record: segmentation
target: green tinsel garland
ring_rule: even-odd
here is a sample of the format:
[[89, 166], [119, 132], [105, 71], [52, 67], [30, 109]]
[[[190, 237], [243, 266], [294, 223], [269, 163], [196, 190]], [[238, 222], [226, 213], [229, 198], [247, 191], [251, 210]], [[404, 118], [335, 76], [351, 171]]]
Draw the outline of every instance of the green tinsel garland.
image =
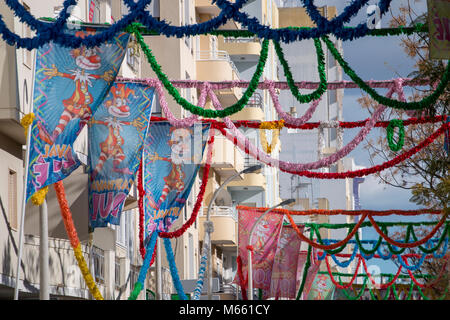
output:
[[[345, 296], [350, 300], [358, 300], [363, 294], [367, 286], [367, 282], [369, 278], [367, 274], [359, 274], [356, 276], [360, 277], [360, 276], [364, 277], [364, 281], [359, 292], [356, 296], [351, 296], [346, 289], [340, 289]], [[423, 292], [420, 286], [416, 285], [411, 279], [410, 285], [407, 296], [402, 300], [409, 300], [411, 299], [414, 287], [417, 287], [419, 293], [421, 297], [425, 300], [430, 300]], [[393, 292], [395, 300], [400, 300], [395, 283], [388, 287], [385, 295], [381, 300], [386, 300], [389, 298], [391, 290]], [[341, 279], [342, 276], [347, 277], [351, 277], [354, 275], [336, 272], [332, 272], [333, 276], [337, 276], [340, 285], [344, 285]], [[378, 300], [369, 285], [368, 289], [372, 300]], [[433, 276], [424, 274], [425, 275], [416, 275], [415, 278], [433, 278]], [[392, 281], [393, 275], [391, 274], [380, 274], [380, 276], [389, 277], [388, 282]], [[436, 300], [442, 300], [445, 298], [448, 291], [448, 286], [443, 295]], [[398, 278], [409, 278], [409, 275], [400, 274]], [[319, 271], [318, 274], [328, 274], [328, 271]]]
[[[387, 138], [388, 144], [390, 149], [395, 152], [401, 150], [404, 144], [405, 128], [404, 130], [403, 120], [399, 119], [392, 119], [389, 123], [389, 124], [386, 128]], [[394, 133], [394, 129], [395, 127], [399, 127], [398, 139], [397, 143], [395, 143], [393, 137]]]
[[380, 104], [396, 109], [415, 110], [423, 109], [432, 105], [436, 102], [439, 97], [444, 91], [448, 83], [450, 74], [450, 64], [449, 62], [440, 82], [433, 93], [419, 101], [411, 102], [406, 102], [390, 99], [378, 94], [375, 89], [372, 88], [363, 81], [348, 64], [343, 58], [334, 45], [327, 36], [323, 36], [322, 39], [326, 44], [331, 53], [342, 67], [344, 71], [361, 89], [367, 93], [376, 101]]
[[[388, 231], [387, 226], [403, 225], [407, 225], [407, 227], [404, 242], [409, 242], [411, 237], [412, 237], [414, 241], [418, 241], [417, 237], [415, 234], [413, 226], [424, 225], [431, 225], [435, 223], [431, 222], [412, 222], [408, 223], [388, 222], [379, 222], [380, 229], [388, 236]], [[438, 250], [445, 239], [450, 233], [450, 221], [447, 221], [437, 244], [431, 248], [426, 248], [422, 246], [417, 247], [424, 253], [429, 254]], [[360, 240], [358, 233], [355, 233], [355, 240], [359, 248], [364, 254], [369, 255], [373, 254], [379, 247], [382, 243], [382, 238], [380, 236], [375, 246], [371, 249], [365, 249]], [[311, 231], [316, 235], [318, 244], [324, 245], [324, 241], [321, 237], [319, 229], [327, 224], [309, 224]], [[402, 253], [408, 248], [401, 248], [397, 249], [389, 243], [386, 244], [390, 252], [397, 255]], [[336, 249], [328, 250], [323, 250], [331, 255], [337, 254], [343, 251], [347, 245], [346, 243]], [[344, 227], [348, 228], [348, 235], [356, 224], [343, 224], [341, 225], [334, 225], [335, 229]], [[369, 224], [362, 223], [361, 227], [369, 226]]]
[[[242, 110], [245, 106], [257, 88], [267, 60], [269, 44], [268, 40], [263, 40], [259, 61], [255, 72], [249, 84], [242, 97], [234, 104], [222, 110], [214, 110], [204, 109], [192, 104], [183, 98], [167, 77], [162, 71], [161, 67], [157, 62], [151, 51], [145, 43], [141, 33], [143, 27], [138, 23], [134, 23], [126, 28], [127, 32], [134, 33], [138, 42], [142, 48], [153, 70], [175, 101], [185, 109], [194, 114], [209, 118], [221, 118], [229, 116]], [[414, 102], [406, 102], [390, 99], [380, 95], [360, 78], [355, 73], [334, 46], [327, 36], [321, 37], [327, 45], [331, 53], [349, 76], [357, 85], [379, 103], [394, 108], [412, 110], [422, 109], [434, 104], [445, 89], [450, 76], [450, 63], [448, 66], [439, 84], [434, 92], [420, 101]], [[280, 43], [274, 42], [277, 53], [284, 70], [290, 90], [300, 103], [306, 103], [317, 99], [326, 91], [327, 85], [323, 50], [318, 43], [319, 39], [315, 39], [318, 61], [318, 68], [320, 80], [320, 85], [313, 93], [302, 95], [299, 93], [298, 88], [295, 84], [287, 62], [284, 58]], [[391, 35], [408, 34], [427, 31], [424, 25], [419, 24], [411, 28], [406, 28], [402, 27], [377, 30], [373, 30], [369, 35], [382, 36]], [[215, 30], [212, 34], [235, 37], [242, 36], [249, 37], [253, 34], [246, 30]]]
[[325, 69], [325, 56], [319, 39], [314, 39], [314, 44], [316, 49], [318, 66], [318, 71], [319, 75], [320, 83], [317, 89], [311, 93], [303, 95], [300, 93], [298, 88], [295, 84], [289, 65], [284, 56], [282, 48], [279, 42], [273, 42], [278, 57], [281, 64], [283, 68], [287, 83], [294, 97], [301, 103], [307, 103], [320, 98], [327, 89], [327, 81]]
[[[307, 277], [308, 271], [311, 265], [311, 259], [310, 259], [312, 251], [312, 246], [310, 245], [308, 245], [307, 257], [306, 260], [302, 277], [302, 281], [297, 294], [296, 299], [297, 300], [299, 300], [303, 292]], [[311, 230], [310, 232], [310, 240], [314, 239], [313, 238], [313, 234]]]
[[229, 116], [242, 110], [248, 102], [259, 85], [259, 81], [263, 73], [268, 56], [269, 40], [264, 40], [263, 42], [259, 60], [255, 71], [249, 84], [242, 97], [234, 104], [222, 110], [216, 110], [204, 109], [192, 104], [181, 96], [177, 89], [172, 84], [162, 70], [161, 67], [156, 60], [149, 47], [148, 47], [139, 31], [139, 24], [134, 24], [128, 27], [127, 31], [135, 34], [136, 38], [148, 60], [153, 70], [175, 101], [185, 109], [189, 111], [193, 114], [208, 118], [223, 118]]

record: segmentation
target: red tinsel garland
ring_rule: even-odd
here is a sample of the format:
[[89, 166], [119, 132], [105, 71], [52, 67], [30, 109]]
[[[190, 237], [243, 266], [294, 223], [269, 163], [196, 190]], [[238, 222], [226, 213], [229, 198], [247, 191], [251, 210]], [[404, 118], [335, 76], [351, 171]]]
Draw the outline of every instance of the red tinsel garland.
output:
[[381, 230], [376, 222], [373, 218], [374, 217], [368, 216], [368, 218], [372, 225], [379, 235], [389, 243], [389, 244], [394, 245], [401, 248], [410, 248], [418, 246], [423, 244], [432, 238], [432, 237], [443, 224], [446, 220], [447, 215], [446, 213], [430, 232], [429, 234], [420, 240], [416, 241], [412, 243], [407, 242], [407, 243], [402, 242], [398, 242], [390, 238], [385, 234]]
[[143, 169], [143, 158], [142, 156], [137, 176], [137, 185], [139, 197], [138, 201], [139, 213], [139, 228], [140, 252], [142, 259], [145, 259], [145, 254], [146, 252], [144, 244], [144, 218], [145, 220], [144, 214], [145, 216], [143, 205], [143, 200], [145, 195], [145, 191], [143, 187], [142, 179]]
[[[445, 121], [445, 116], [441, 116], [430, 117], [416, 118], [412, 117], [403, 121], [404, 125], [409, 125], [431, 123], [435, 123]], [[262, 122], [258, 121], [250, 120], [236, 120], [232, 122], [237, 126], [235, 127], [242, 127], [258, 129], [260, 128]], [[353, 128], [364, 127], [369, 120], [366, 119], [361, 121], [339, 121], [339, 127], [349, 129]], [[297, 126], [286, 123], [283, 125], [287, 128], [307, 130], [311, 130], [319, 128], [321, 122], [311, 122], [298, 126]], [[226, 127], [225, 123], [212, 119], [200, 119], [204, 123], [209, 123], [213, 124], [215, 128], [220, 129], [225, 129]], [[375, 125], [375, 127], [385, 128], [389, 125], [389, 121], [378, 121]], [[150, 121], [168, 121], [167, 118], [159, 117], [152, 117]], [[279, 121], [264, 121], [264, 123], [271, 123], [275, 124]]]
[[[445, 257], [446, 260], [440, 271], [439, 275], [434, 281], [423, 284], [419, 283], [411, 271], [412, 270], [407, 270], [412, 281], [418, 286], [422, 288], [428, 288], [432, 287], [439, 282], [447, 268], [448, 261], [448, 257]], [[407, 260], [408, 259], [404, 258], [403, 259], [407, 266], [408, 265], [409, 265]]]
[[304, 241], [316, 248], [321, 249], [326, 251], [335, 249], [341, 246], [346, 244], [353, 236], [357, 232], [365, 218], [368, 217], [372, 225], [378, 234], [386, 241], [390, 244], [398, 247], [405, 248], [412, 248], [421, 245], [431, 239], [437, 231], [443, 224], [446, 220], [447, 215], [444, 215], [441, 219], [436, 225], [430, 232], [429, 234], [420, 240], [413, 242], [404, 243], [395, 241], [382, 232], [378, 225], [369, 214], [363, 214], [358, 222], [354, 227], [350, 233], [342, 240], [336, 243], [328, 245], [323, 245], [315, 242], [306, 237], [302, 233], [298, 228], [296, 224], [289, 213], [285, 213], [292, 226], [302, 241]]
[[242, 260], [241, 256], [238, 255], [237, 260], [237, 272], [240, 280], [239, 282], [241, 289], [242, 296], [243, 300], [248, 300], [247, 291], [246, 289], [248, 281], [248, 278], [244, 277], [242, 269]]
[[[308, 171], [294, 171], [282, 169], [280, 167], [280, 170], [288, 173], [311, 178], [324, 179], [340, 179], [360, 177], [376, 173], [384, 170], [394, 166], [409, 158], [430, 144], [439, 136], [444, 133], [447, 128], [450, 127], [450, 123], [444, 123], [440, 128], [423, 141], [411, 149], [380, 165], [377, 165], [370, 168], [344, 172], [336, 173], [327, 173]], [[223, 129], [219, 129], [222, 133], [222, 134], [226, 135], [226, 131]], [[245, 152], [249, 154], [248, 146], [245, 146]]]
[[[442, 214], [442, 210], [421, 209], [415, 210], [396, 210], [398, 209], [380, 211], [376, 210], [343, 210], [339, 209], [333, 210], [316, 209], [306, 210], [291, 210], [279, 208], [271, 209], [271, 214], [279, 214], [302, 215], [308, 216], [313, 215], [338, 215], [355, 216], [359, 215], [366, 214], [373, 216], [386, 216], [391, 215], [414, 216], [424, 214]], [[250, 210], [256, 213], [261, 213], [265, 212], [270, 208], [262, 207], [251, 207], [239, 205], [235, 208], [238, 210]]]
[[328, 259], [328, 255], [325, 259], [327, 269], [331, 280], [336, 287], [340, 289], [346, 289], [350, 287], [353, 283], [357, 276], [359, 268], [363, 259], [362, 260], [360, 256], [358, 259], [358, 262], [356, 267], [355, 270], [356, 270], [352, 277], [352, 279], [345, 285], [341, 285], [335, 280], [330, 267]]

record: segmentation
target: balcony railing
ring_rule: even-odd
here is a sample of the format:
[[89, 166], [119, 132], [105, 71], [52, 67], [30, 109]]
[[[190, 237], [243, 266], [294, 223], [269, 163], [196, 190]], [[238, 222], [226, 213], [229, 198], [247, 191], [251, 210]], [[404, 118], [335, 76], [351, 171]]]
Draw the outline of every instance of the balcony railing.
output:
[[249, 100], [247, 104], [247, 107], [256, 107], [262, 109], [263, 109], [263, 103], [261, 95], [259, 93], [255, 92]]
[[238, 38], [230, 37], [224, 37], [224, 43], [254, 43], [252, 42], [260, 43], [260, 40], [256, 37], [251, 38], [243, 37], [236, 37]]
[[[233, 207], [223, 206], [212, 206], [210, 213], [210, 216], [227, 216], [233, 218], [236, 222], [237, 220], [237, 214], [236, 209], [235, 211]], [[205, 208], [204, 213], [203, 215], [206, 216], [207, 214], [207, 208]]]
[[202, 50], [196, 52], [196, 60], [199, 61], [227, 61], [235, 72], [237, 77], [239, 77], [239, 71], [236, 66], [231, 59], [227, 51], [221, 50]]

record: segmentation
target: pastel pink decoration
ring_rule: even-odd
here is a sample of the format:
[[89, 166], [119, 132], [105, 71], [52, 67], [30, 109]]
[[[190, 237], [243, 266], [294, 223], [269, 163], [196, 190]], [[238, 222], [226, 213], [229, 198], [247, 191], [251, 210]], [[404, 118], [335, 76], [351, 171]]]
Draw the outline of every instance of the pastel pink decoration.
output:
[[[269, 214], [262, 219], [256, 227], [253, 236], [251, 245], [253, 248], [253, 256], [252, 260], [253, 270], [253, 287], [266, 291], [270, 290], [272, 269], [283, 220], [283, 215], [279, 214]], [[240, 209], [238, 217], [239, 254], [242, 260], [242, 270], [245, 277], [248, 275], [248, 252], [249, 238], [251, 230], [258, 219], [263, 213], [250, 210], [246, 210]], [[239, 278], [236, 274], [235, 282], [239, 283]]]
[[[293, 228], [289, 226], [283, 226], [277, 247], [272, 272], [270, 289], [268, 293], [264, 292], [263, 300], [272, 297], [276, 299], [283, 298], [295, 299], [297, 294], [297, 272], [299, 260], [300, 247], [302, 242]], [[300, 226], [299, 228], [301, 232], [303, 232], [304, 226]]]

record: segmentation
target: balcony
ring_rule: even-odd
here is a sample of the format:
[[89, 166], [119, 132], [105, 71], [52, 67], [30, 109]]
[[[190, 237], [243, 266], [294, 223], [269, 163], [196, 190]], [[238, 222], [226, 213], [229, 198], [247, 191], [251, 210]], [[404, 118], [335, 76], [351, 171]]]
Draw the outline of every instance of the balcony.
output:
[[211, 15], [216, 16], [220, 14], [221, 10], [219, 7], [214, 4], [213, 5], [211, 0], [195, 0], [195, 6], [196, 10], [199, 14], [206, 15]]
[[18, 86], [17, 65], [15, 48], [7, 45], [3, 41], [0, 45], [0, 95], [2, 99], [0, 103], [0, 132], [20, 144], [26, 144], [26, 140], [23, 128], [20, 124], [21, 114], [19, 105], [21, 97]]
[[265, 117], [263, 109], [263, 103], [261, 95], [259, 93], [255, 92], [253, 96], [250, 99], [246, 106], [240, 111], [230, 116], [231, 120], [249, 120], [264, 121]]
[[[215, 82], [240, 80], [239, 73], [237, 68], [226, 51], [220, 50], [203, 50], [201, 51], [197, 51], [196, 55], [197, 73], [197, 80]], [[217, 96], [222, 105], [225, 107], [237, 102], [242, 95], [242, 88], [231, 88], [216, 91]]]
[[[212, 206], [210, 214], [210, 219], [214, 224], [214, 231], [211, 235], [211, 240], [212, 244], [230, 246], [228, 245], [237, 246], [237, 214], [232, 207], [218, 206]], [[202, 216], [200, 216], [199, 236], [201, 241], [204, 241], [204, 228], [203, 223], [206, 219], [207, 213], [207, 208], [205, 208]]]
[[253, 62], [257, 63], [260, 57], [261, 45], [259, 38], [239, 38], [218, 36], [218, 46], [219, 50], [222, 50], [227, 52], [233, 60], [241, 62]]
[[216, 136], [215, 139], [213, 152], [212, 163], [211, 167], [221, 176], [221, 179], [225, 179], [240, 171], [244, 170], [244, 159], [242, 155], [239, 150], [235, 148], [234, 144], [225, 137], [221, 136]]
[[238, 181], [237, 180], [229, 182], [228, 189], [230, 191], [238, 192], [247, 191], [260, 192], [266, 190], [266, 180], [263, 173], [248, 173], [243, 175], [243, 179]]
[[[212, 3], [212, 0], [195, 0], [195, 6], [196, 10], [200, 17], [200, 21], [198, 22], [203, 22], [209, 20], [213, 16], [217, 16], [221, 13], [221, 9], [216, 5]], [[237, 23], [232, 20], [230, 20], [221, 28], [228, 29], [234, 29], [238, 28], [232, 26], [239, 26], [241, 25]], [[228, 2], [234, 3], [235, 1], [236, 0], [231, 0]], [[203, 17], [206, 16], [208, 17]]]

